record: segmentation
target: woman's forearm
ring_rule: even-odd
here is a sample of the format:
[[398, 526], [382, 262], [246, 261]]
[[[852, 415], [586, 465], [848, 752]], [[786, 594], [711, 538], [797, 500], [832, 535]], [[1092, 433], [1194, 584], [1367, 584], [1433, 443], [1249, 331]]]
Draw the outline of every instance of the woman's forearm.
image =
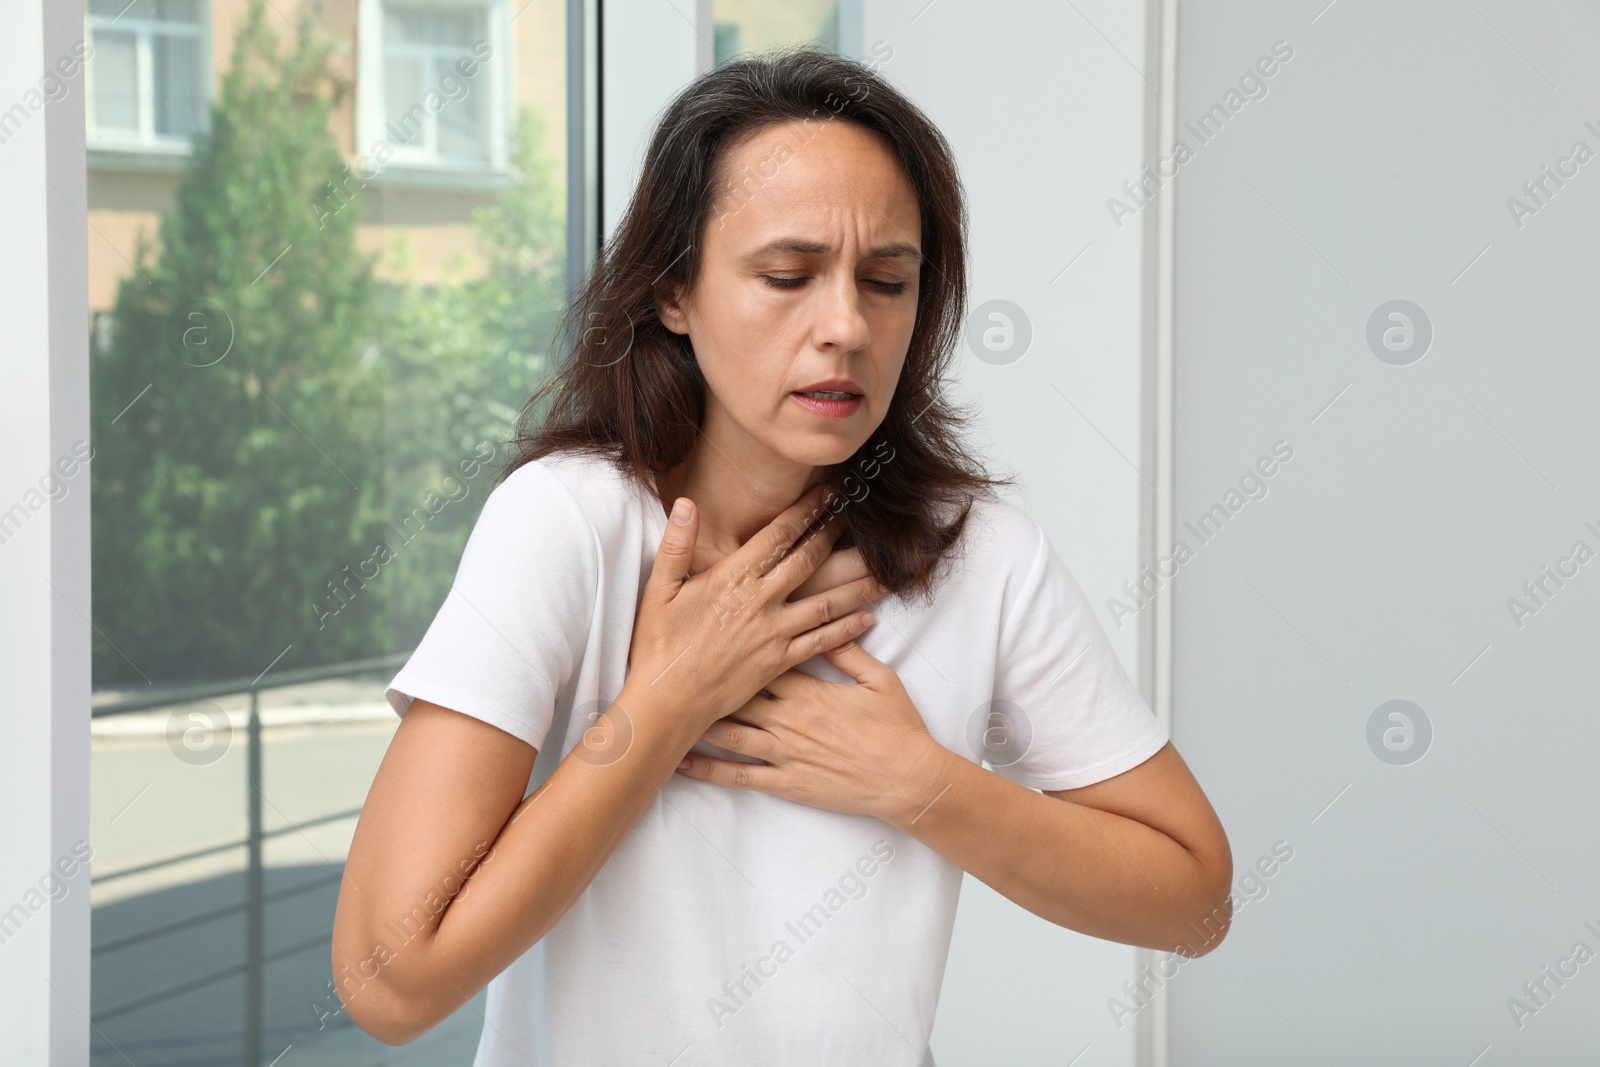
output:
[[930, 739], [931, 750], [921, 755], [886, 809], [883, 820], [906, 832], [1018, 904], [1055, 923], [1100, 938], [1194, 956], [1203, 954], [1218, 944], [1231, 916], [1227, 865], [1205, 862], [1174, 838], [1136, 820], [1037, 792], [951, 752]]
[[[404, 1044], [437, 1025], [547, 933], [589, 885], [699, 735], [697, 727], [646, 702], [669, 699], [668, 693], [625, 692], [566, 757], [542, 786], [515, 806], [496, 835], [475, 847], [470, 872], [452, 882], [454, 894], [443, 898], [435, 889], [413, 901], [386, 889], [375, 864], [351, 865], [351, 875], [372, 891], [358, 893], [366, 905], [335, 945], [335, 978], [346, 1007], [364, 1029], [390, 1044]], [[405, 833], [391, 830], [384, 838], [389, 848], [405, 851]], [[359, 971], [353, 980], [347, 973], [353, 963]]]

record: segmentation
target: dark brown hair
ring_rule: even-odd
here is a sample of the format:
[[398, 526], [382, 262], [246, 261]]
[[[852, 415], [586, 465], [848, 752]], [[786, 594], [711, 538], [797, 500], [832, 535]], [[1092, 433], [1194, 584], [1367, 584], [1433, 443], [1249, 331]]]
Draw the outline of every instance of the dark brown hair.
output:
[[896, 592], [930, 594], [939, 562], [958, 542], [976, 494], [1014, 480], [990, 478], [963, 447], [960, 434], [971, 415], [949, 404], [942, 391], [943, 377], [962, 337], [967, 291], [965, 196], [948, 142], [921, 110], [865, 64], [813, 49], [788, 49], [743, 59], [697, 78], [671, 102], [654, 131], [631, 202], [563, 319], [560, 337], [568, 360], [536, 390], [523, 409], [505, 475], [529, 462], [562, 449], [600, 453], [655, 491], [656, 478], [688, 458], [704, 415], [706, 386], [688, 337], [672, 332], [658, 318], [655, 293], [667, 286], [689, 293], [700, 270], [700, 240], [723, 194], [739, 192], [719, 171], [729, 149], [774, 123], [849, 121], [877, 134], [902, 164], [919, 201], [922, 257], [916, 322], [897, 387], [882, 423], [851, 458], [828, 469], [823, 480], [844, 497], [834, 519], [845, 524], [836, 548], [856, 546], [873, 574]]

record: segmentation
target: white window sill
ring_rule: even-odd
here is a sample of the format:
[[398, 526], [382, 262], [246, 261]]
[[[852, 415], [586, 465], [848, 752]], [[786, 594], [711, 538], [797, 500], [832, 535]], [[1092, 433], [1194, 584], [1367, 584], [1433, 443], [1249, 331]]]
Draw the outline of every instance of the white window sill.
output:
[[[442, 191], [485, 192], [501, 190], [514, 183], [509, 169], [484, 163], [454, 163], [447, 161], [391, 160], [369, 181], [379, 187]], [[88, 165], [90, 170], [156, 173], [180, 173], [193, 153], [190, 143], [155, 143], [99, 141], [88, 145]], [[360, 176], [361, 168], [352, 160], [351, 173]]]
[[90, 170], [104, 170], [175, 173], [182, 170], [192, 153], [192, 145], [188, 142], [127, 142], [91, 139], [87, 146], [87, 163]]
[[493, 191], [505, 188], [513, 183], [509, 169], [485, 163], [454, 163], [447, 161], [426, 161], [391, 159], [371, 180], [375, 186], [426, 190]]

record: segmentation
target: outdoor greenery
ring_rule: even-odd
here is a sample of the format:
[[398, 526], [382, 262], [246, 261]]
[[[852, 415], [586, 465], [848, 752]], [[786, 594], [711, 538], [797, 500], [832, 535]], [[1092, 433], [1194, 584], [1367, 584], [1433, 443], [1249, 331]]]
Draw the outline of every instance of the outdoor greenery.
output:
[[[522, 403], [549, 368], [548, 344], [562, 302], [563, 233], [560, 177], [541, 151], [541, 122], [531, 109], [519, 114], [513, 136], [513, 184], [475, 217], [486, 274], [427, 286], [416, 280], [405, 247], [393, 249], [396, 280], [379, 281], [376, 257], [358, 251], [357, 229], [367, 192], [339, 151], [330, 122], [345, 86], [303, 26], [293, 51], [281, 50], [259, 0], [253, 2], [213, 109], [159, 233], [159, 254], [142, 242], [116, 299], [111, 342], [92, 367], [94, 685], [120, 686], [257, 675], [287, 648], [278, 669], [343, 661], [411, 648], [446, 594], [469, 529], [506, 456], [505, 442]], [[338, 211], [327, 209], [331, 181], [346, 199]]]

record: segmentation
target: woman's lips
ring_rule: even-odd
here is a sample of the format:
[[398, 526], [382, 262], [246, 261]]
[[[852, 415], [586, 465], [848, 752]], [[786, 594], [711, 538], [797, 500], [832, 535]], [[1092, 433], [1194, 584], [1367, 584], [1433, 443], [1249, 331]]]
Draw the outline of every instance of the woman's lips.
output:
[[824, 417], [841, 418], [850, 416], [858, 410], [863, 400], [862, 395], [855, 395], [848, 399], [825, 399], [808, 396], [799, 392], [789, 394], [799, 403], [813, 413]]

